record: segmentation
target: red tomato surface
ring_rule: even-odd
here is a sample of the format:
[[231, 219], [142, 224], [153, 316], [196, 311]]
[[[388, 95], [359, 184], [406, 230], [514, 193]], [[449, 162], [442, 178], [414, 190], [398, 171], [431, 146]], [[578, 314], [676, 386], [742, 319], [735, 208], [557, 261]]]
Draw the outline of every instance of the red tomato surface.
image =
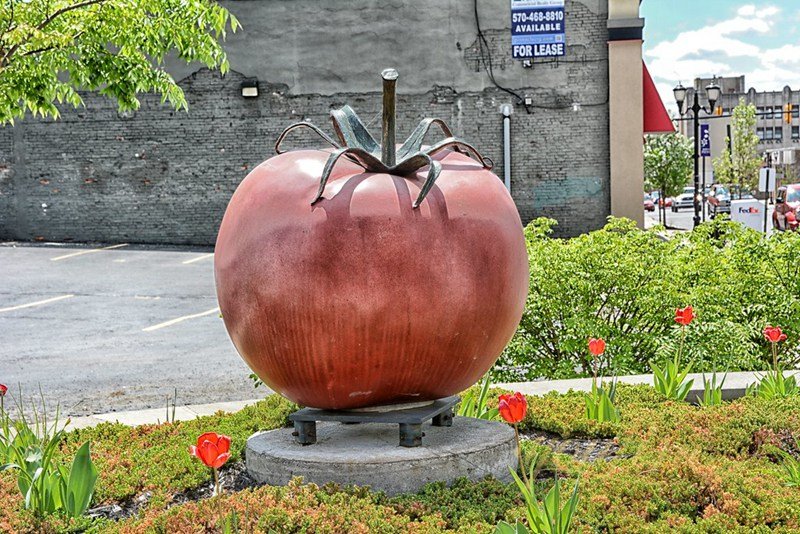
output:
[[465, 155], [445, 150], [436, 156], [444, 169], [420, 208], [411, 209], [428, 170], [423, 168], [414, 179], [369, 172], [346, 160], [337, 163], [322, 200], [311, 206], [328, 153], [317, 149], [283, 153], [264, 162], [249, 174], [234, 193], [221, 224], [215, 252], [215, 275], [219, 302], [230, 337], [244, 360], [269, 387], [301, 405], [333, 410], [435, 399], [458, 393], [476, 382], [494, 363], [514, 333], [523, 312], [528, 286], [528, 264], [522, 226], [515, 205], [499, 178]]

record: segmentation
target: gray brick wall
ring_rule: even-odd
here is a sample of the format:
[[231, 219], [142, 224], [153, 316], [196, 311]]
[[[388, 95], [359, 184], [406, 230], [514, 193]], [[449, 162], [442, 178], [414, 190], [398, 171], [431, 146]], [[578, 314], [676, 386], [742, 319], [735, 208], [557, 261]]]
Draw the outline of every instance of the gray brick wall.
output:
[[[387, 63], [366, 60], [363, 69], [373, 74], [375, 92], [299, 93], [279, 68], [259, 75], [260, 98], [243, 99], [239, 83], [257, 68], [235, 55], [247, 36], [241, 36], [230, 52], [233, 70], [224, 77], [202, 68], [180, 81], [189, 102], [189, 112], [176, 112], [160, 104], [158, 97], [143, 94], [141, 109], [124, 117], [118, 114], [115, 104], [94, 94], [82, 94], [87, 106], [78, 110], [66, 109], [58, 121], [27, 118], [12, 127], [0, 128], [0, 239], [212, 245], [228, 199], [248, 170], [272, 155], [275, 138], [284, 127], [303, 118], [328, 128], [328, 110], [349, 102], [378, 135], [380, 116], [379, 72]], [[489, 42], [496, 78], [516, 80], [514, 90], [533, 99], [529, 114], [519, 105], [512, 116], [512, 192], [524, 223], [540, 215], [558, 219], [558, 236], [574, 235], [602, 226], [609, 211], [608, 89], [605, 4], [596, 0], [567, 1], [568, 55], [560, 61], [538, 60], [528, 70], [510, 59], [510, 33], [507, 27], [490, 27], [497, 18], [489, 18], [484, 32]], [[475, 33], [467, 27], [462, 32], [472, 35], [473, 42], [452, 39], [459, 58], [458, 77], [433, 79], [427, 89], [404, 92], [402, 63], [398, 102], [399, 137], [403, 137], [424, 116], [438, 116], [448, 122], [457, 135], [469, 141], [496, 162], [496, 174], [503, 176], [501, 105], [514, 99], [491, 85], [480, 62]], [[236, 2], [229, 5], [250, 4], [249, 9], [268, 10], [278, 2]], [[507, 11], [508, 2], [490, 0]], [[573, 102], [581, 103], [579, 111], [573, 111]]]

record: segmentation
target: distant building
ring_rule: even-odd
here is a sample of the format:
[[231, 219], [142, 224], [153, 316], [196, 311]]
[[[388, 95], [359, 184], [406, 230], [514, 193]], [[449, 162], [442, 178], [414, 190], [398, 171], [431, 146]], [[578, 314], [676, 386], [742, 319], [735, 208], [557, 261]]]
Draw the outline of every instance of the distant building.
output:
[[[758, 151], [771, 159], [771, 163], [781, 171], [792, 172], [792, 177], [798, 176], [798, 165], [800, 165], [800, 90], [793, 91], [788, 85], [781, 91], [769, 91], [759, 92], [752, 88], [746, 91], [745, 76], [716, 78], [716, 82], [723, 90], [713, 115], [709, 116], [701, 111], [701, 124], [709, 124], [709, 131], [711, 142], [711, 157], [706, 159], [705, 176], [707, 184], [713, 182], [712, 160], [721, 154], [725, 147], [731, 112], [741, 99], [756, 106], [757, 113], [756, 132], [759, 138]], [[701, 105], [708, 102], [705, 96], [705, 87], [712, 84], [713, 78], [695, 78], [693, 86], [687, 93], [686, 102], [693, 101], [693, 91], [699, 91]], [[689, 137], [693, 137], [692, 120], [681, 120], [679, 126], [679, 131]], [[791, 171], [783, 168], [784, 166], [793, 167]]]

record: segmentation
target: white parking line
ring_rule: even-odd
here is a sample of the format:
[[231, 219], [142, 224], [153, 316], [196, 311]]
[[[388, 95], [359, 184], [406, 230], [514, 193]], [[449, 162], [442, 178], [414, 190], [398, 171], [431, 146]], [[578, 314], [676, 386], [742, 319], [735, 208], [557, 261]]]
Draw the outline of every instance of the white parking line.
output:
[[30, 307], [42, 305], [58, 301], [76, 296], [72, 294], [68, 294], [43, 300], [25, 304], [3, 308], [0, 308], [0, 313], [7, 312]]
[[83, 250], [76, 252], [52, 258], [51, 257], [51, 261], [58, 261], [63, 260], [69, 258], [101, 251], [114, 249], [128, 246], [128, 244], [119, 244], [115, 245], [92, 249]]
[[214, 307], [216, 308], [199, 313], [180, 317], [155, 325], [148, 327], [143, 329], [144, 332], [148, 332], [171, 326], [189, 319], [196, 318], [220, 312], [220, 307]]
[[203, 260], [214, 256], [214, 253], [208, 253], [210, 254], [205, 254], [182, 262], [182, 264], [189, 264]]

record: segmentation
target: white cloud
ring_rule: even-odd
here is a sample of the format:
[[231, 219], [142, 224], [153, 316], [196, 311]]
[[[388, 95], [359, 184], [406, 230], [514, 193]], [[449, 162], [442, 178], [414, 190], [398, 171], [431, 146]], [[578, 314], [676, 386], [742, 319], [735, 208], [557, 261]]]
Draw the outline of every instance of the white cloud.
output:
[[671, 88], [680, 80], [688, 87], [696, 77], [727, 76], [738, 76], [744, 74], [748, 88], [753, 87], [760, 91], [782, 89], [785, 84], [800, 90], [800, 74], [797, 67], [800, 62], [800, 45], [788, 44], [772, 48], [763, 49], [752, 42], [751, 37], [776, 34], [790, 35], [780, 15], [780, 9], [774, 6], [757, 6], [753, 3], [740, 6], [731, 18], [694, 30], [678, 33], [673, 40], [661, 42], [644, 53], [649, 69], [665, 102], [673, 101]]
[[756, 16], [759, 18], [765, 18], [772, 17], [776, 15], [780, 12], [780, 9], [774, 6], [769, 6], [764, 9], [756, 12]]
[[763, 62], [767, 64], [786, 63], [800, 63], [800, 45], [787, 44], [779, 48], [771, 49], [763, 51], [761, 55]]

